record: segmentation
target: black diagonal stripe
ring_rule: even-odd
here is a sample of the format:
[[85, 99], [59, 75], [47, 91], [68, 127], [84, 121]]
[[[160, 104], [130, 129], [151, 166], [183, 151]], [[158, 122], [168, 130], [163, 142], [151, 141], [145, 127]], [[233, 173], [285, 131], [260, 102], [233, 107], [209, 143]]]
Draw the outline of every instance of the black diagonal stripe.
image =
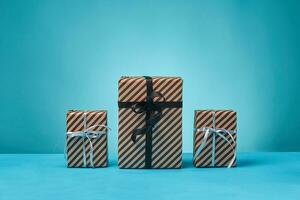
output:
[[[132, 114], [132, 110], [131, 112], [130, 109], [126, 109], [126, 112], [125, 112], [121, 115], [119, 115], [119, 127], [120, 129], [120, 125], [126, 120], [127, 121], [129, 120], [127, 119], [130, 114]], [[122, 115], [125, 115], [124, 118]], [[122, 120], [121, 118], [122, 116]]]
[[119, 126], [125, 121], [127, 121], [128, 115], [129, 117], [131, 113], [132, 115], [132, 112], [130, 108], [124, 108], [125, 111], [121, 114], [119, 112]]
[[[142, 147], [139, 151], [135, 152], [135, 156], [134, 155], [133, 159], [125, 159], [128, 161], [123, 164], [122, 165], [127, 167], [128, 168], [132, 168], [133, 165], [134, 167], [134, 163], [135, 165], [137, 161], [144, 160], [143, 157], [145, 157], [145, 153], [142, 153], [145, 149], [143, 148]], [[142, 154], [137, 158], [136, 159], [136, 155], [137, 157], [141, 152]], [[134, 159], [135, 160], [130, 166], [129, 163], [131, 163]], [[121, 163], [119, 164], [121, 165]]]
[[[165, 157], [161, 157], [163, 158], [159, 160], [163, 162], [158, 166], [156, 167], [159, 168], [172, 168], [175, 166], [173, 165], [172, 165], [174, 161], [177, 158], [181, 156], [181, 152], [182, 146], [180, 145], [174, 150], [169, 152], [165, 152], [167, 153]], [[176, 145], [174, 144], [171, 149], [173, 149]], [[174, 157], [172, 160], [171, 158], [174, 156]], [[160, 161], [156, 162], [159, 163], [159, 162]], [[162, 167], [165, 166], [167, 167]]]
[[[207, 151], [213, 147], [211, 147], [212, 141], [212, 135], [209, 135], [207, 138], [206, 142], [204, 146], [199, 155], [198, 155], [201, 160], [203, 158], [206, 157], [207, 153]], [[199, 144], [201, 145], [201, 144], [203, 141]], [[198, 149], [200, 147], [199, 145]]]
[[[230, 150], [224, 158], [226, 158], [228, 156], [229, 156], [226, 160], [221, 166], [222, 168], [222, 166], [226, 167], [229, 166], [229, 162], [233, 159], [234, 154], [233, 154], [232, 150], [231, 152]], [[231, 154], [232, 152], [232, 155], [229, 154]]]
[[109, 164], [107, 163], [108, 161], [107, 157], [104, 159], [103, 160], [101, 163], [100, 162], [98, 166], [101, 167], [105, 167]]
[[[176, 112], [176, 110], [172, 111], [174, 110], [170, 108], [165, 108], [164, 110], [163, 108], [162, 117], [158, 123], [161, 124], [165, 123], [166, 122], [168, 118], [167, 119], [164, 117], [168, 116], [168, 117]], [[155, 127], [154, 127], [153, 131], [154, 131], [159, 127], [157, 126]]]
[[[68, 159], [70, 160], [68, 160], [71, 164], [71, 162], [75, 162], [74, 161], [80, 152], [82, 153], [83, 152], [82, 148], [83, 148], [82, 144], [83, 146], [82, 138], [79, 138], [72, 146], [72, 148], [68, 149]], [[75, 147], [76, 144], [76, 148], [71, 152], [71, 149]], [[73, 157], [73, 159], [70, 158]]]
[[[199, 156], [199, 160], [198, 162], [201, 166], [204, 165], [205, 165], [205, 164], [211, 157], [210, 158], [209, 154], [212, 154], [212, 138], [211, 134], [208, 138], [208, 139], [206, 143]], [[205, 159], [203, 158], [208, 157]]]
[[177, 163], [173, 166], [176, 166], [174, 168], [178, 169], [182, 167], [182, 159], [183, 158], [179, 159]]
[[[216, 125], [217, 127], [221, 127], [222, 126], [219, 126], [223, 124], [223, 120], [231, 114], [232, 113], [228, 112], [227, 113], [224, 112], [226, 111], [222, 112], [223, 115], [223, 113], [225, 113], [223, 117], [222, 115], [222, 118], [219, 119], [219, 117], [218, 119], [216, 115]], [[221, 113], [220, 115], [221, 117]], [[230, 117], [229, 118], [230, 120]]]
[[[216, 157], [217, 157], [223, 152], [220, 151], [224, 145], [227, 145], [226, 149], [227, 148], [231, 148], [230, 145], [230, 144], [233, 145], [233, 143], [228, 144], [228, 142], [223, 139], [222, 139], [215, 145], [217, 146], [216, 151]], [[230, 136], [225, 137], [230, 141], [230, 137], [229, 139]], [[234, 139], [236, 140], [235, 137]]]
[[[157, 83], [153, 81], [153, 90], [157, 91], [157, 90], [163, 83], [167, 81], [167, 79], [165, 78], [162, 80], [158, 83]], [[157, 82], [158, 82], [158, 81], [157, 80]]]
[[141, 136], [138, 136], [136, 141], [135, 143], [129, 139], [126, 143], [127, 144], [119, 144], [123, 146], [121, 147], [120, 145], [119, 152], [119, 158], [123, 158], [125, 156], [129, 156], [132, 152], [130, 151], [134, 151], [134, 148], [132, 148], [138, 144], [146, 142], [145, 141], [145, 139], [143, 135], [139, 135]]
[[[157, 161], [153, 163], [153, 166], [157, 166], [155, 165], [157, 164], [161, 161], [165, 160], [166, 161], [167, 160], [166, 157], [169, 153], [168, 151], [166, 152], [161, 156], [159, 157], [162, 159], [155, 160]], [[178, 146], [178, 143], [173, 141], [169, 144], [172, 144], [173, 142], [173, 144], [170, 149], [173, 149], [177, 144]], [[179, 146], [180, 148], [182, 147], [180, 146]], [[175, 139], [177, 139], [176, 137]], [[167, 158], [169, 158], [168, 156]]]
[[207, 150], [203, 156], [199, 158], [200, 159], [195, 161], [197, 162], [199, 166], [207, 166], [206, 163], [207, 161], [211, 159], [212, 153], [211, 149], [210, 151], [209, 149], [208, 152]]
[[[93, 159], [95, 167], [96, 166], [100, 166], [97, 164], [101, 161], [102, 157], [101, 159], [101, 153], [105, 151], [107, 146], [107, 143], [106, 138], [104, 138], [102, 139], [104, 140], [100, 139], [96, 142], [99, 143], [96, 147], [98, 148], [94, 149]], [[104, 153], [104, 157], [106, 154], [107, 153]], [[98, 162], [95, 161], [99, 160], [98, 161]]]
[[167, 96], [166, 93], [171, 89], [172, 85], [169, 85], [174, 81], [171, 79], [169, 79], [164, 86], [164, 87], [161, 88], [161, 90], [159, 90], [162, 94], [167, 100], [168, 101], [169, 101]]
[[101, 152], [105, 150], [107, 143], [107, 138], [104, 134], [101, 138], [97, 139], [97, 144], [95, 144], [94, 155], [94, 161], [98, 160], [97, 159], [101, 154]]
[[122, 88], [119, 88], [119, 97], [122, 96], [123, 93], [135, 83], [135, 81], [139, 81], [140, 78], [135, 79], [133, 78], [129, 79], [128, 78], [126, 82], [132, 81], [126, 86], [128, 87], [124, 87], [126, 83], [125, 82], [123, 86], [122, 84]]
[[[173, 112], [171, 116], [172, 118], [169, 122], [168, 124], [162, 123], [161, 123], [159, 127], [161, 129], [158, 129], [158, 126], [156, 127], [157, 129], [154, 131], [159, 130], [160, 133], [168, 133], [168, 131], [176, 125], [177, 125], [177, 123], [180, 123], [182, 119], [181, 118], [181, 112], [178, 112], [175, 116], [176, 111], [174, 112]], [[158, 134], [156, 134], [154, 138], [153, 139], [153, 140], [157, 138], [158, 136], [158, 139], [154, 142], [152, 144], [153, 147], [168, 135], [169, 134], [162, 134], [164, 135]], [[172, 123], [173, 125], [170, 128], [170, 126]], [[174, 120], [176, 120], [176, 124], [175, 122], [174, 124]], [[162, 125], [164, 125], [166, 126], [162, 127]], [[166, 131], [164, 130], [169, 129]]]
[[[159, 139], [163, 141], [161, 145], [159, 146], [157, 146], [158, 147], [154, 149], [156, 150], [153, 150], [153, 154], [157, 152], [162, 152], [169, 146], [167, 145], [173, 144], [171, 143], [175, 141], [169, 139], [173, 137], [171, 136], [175, 136], [174, 135], [170, 133], [169, 135], [168, 133], [168, 137], [163, 139], [163, 140], [161, 138]], [[171, 131], [174, 127], [178, 126], [178, 123], [174, 123], [174, 125], [170, 127], [167, 131]], [[158, 157], [159, 153], [156, 154], [156, 155], [152, 157], [152, 160], [154, 160]], [[161, 150], [160, 147], [161, 146], [165, 144], [166, 142], [166, 144]], [[157, 143], [154, 145], [152, 146], [156, 146]], [[174, 140], [177, 139], [176, 136]]]
[[194, 150], [193, 148], [194, 152], [194, 158], [198, 149], [201, 145], [201, 144], [203, 141], [205, 134], [206, 133], [202, 131], [200, 132], [196, 132], [195, 136], [194, 145]]
[[[97, 155], [99, 158], [97, 162], [95, 162], [95, 166], [101, 166], [105, 165], [102, 163], [106, 163], [107, 159], [107, 145], [106, 140], [101, 146], [102, 150], [101, 148], [101, 152], [100, 150], [98, 155], [97, 153]], [[100, 156], [102, 152], [104, 152], [103, 156], [100, 157]], [[105, 161], [101, 163], [102, 160], [103, 160]]]
[[170, 118], [170, 117], [174, 116], [174, 114], [178, 111], [175, 109], [165, 109], [165, 113], [164, 111], [162, 117], [160, 120], [153, 129], [153, 135], [152, 139], [154, 140], [157, 136], [158, 137], [159, 134], [158, 133], [162, 131], [159, 131], [159, 128], [167, 122]]
[[[128, 128], [131, 128], [133, 124], [140, 120], [141, 119], [145, 118], [144, 117], [144, 115], [137, 116], [139, 115], [136, 114], [132, 114], [134, 115], [129, 118], [126, 118], [126, 122], [125, 120], [124, 123], [121, 127], [119, 124], [119, 133], [124, 133], [124, 130], [123, 129], [127, 126], [128, 126], [126, 130], [128, 130]], [[143, 121], [144, 123], [144, 120]]]
[[[98, 124], [105, 125], [107, 124], [107, 116], [105, 114], [101, 116], [100, 121]], [[105, 129], [104, 127], [101, 127]], [[102, 117], [104, 117], [102, 118]], [[102, 120], [101, 120], [102, 119]]]
[[[201, 112], [197, 112], [196, 119], [196, 128], [200, 128], [201, 126], [205, 125], [208, 120], [212, 120], [211, 113], [210, 111], [199, 111]], [[206, 118], [206, 120], [201, 123], [200, 123], [203, 118]], [[205, 114], [202, 114], [203, 113]]]
[[[74, 130], [82, 130], [84, 126], [84, 122], [83, 117], [81, 114], [82, 119], [78, 121], [79, 122], [75, 125]], [[78, 128], [79, 126], [80, 128], [81, 129]]]
[[[217, 149], [216, 147], [216, 152], [217, 152], [221, 149], [224, 144], [228, 144], [229, 146], [228, 142], [223, 139], [221, 139], [216, 145]], [[225, 136], [230, 142], [230, 138], [229, 137], [231, 136]], [[223, 145], [218, 145], [221, 144]]]
[[[75, 166], [79, 163], [78, 161], [84, 162], [83, 161], [83, 154], [82, 147], [80, 144], [79, 147], [81, 149], [77, 149], [77, 151], [74, 151], [74, 155], [73, 159], [69, 161], [70, 166]], [[77, 162], [75, 162], [77, 158], [79, 158]]]
[[[128, 79], [120, 79], [119, 82], [118, 87], [119, 91], [123, 86], [124, 88], [124, 86], [126, 83]], [[122, 81], [122, 82], [121, 83], [121, 81]]]
[[[199, 122], [201, 121], [200, 119], [198, 124], [196, 124], [198, 129], [198, 126], [200, 128], [204, 126], [209, 126], [205, 124], [209, 123], [208, 122], [208, 121], [212, 121], [212, 117], [208, 117], [206, 120], [201, 123]], [[212, 113], [209, 112], [208, 114], [210, 115]]]
[[[167, 137], [163, 139], [160, 138], [161, 141], [164, 141], [162, 142], [158, 145], [158, 143], [156, 143], [153, 149], [156, 149], [154, 150], [153, 151], [153, 155], [155, 154], [157, 155], [153, 156], [153, 160], [157, 158], [160, 153], [158, 152], [162, 152], [165, 151], [165, 150], [168, 146], [169, 145], [172, 143], [171, 138], [175, 135], [171, 134], [168, 134], [168, 137]], [[176, 125], [176, 122], [173, 126], [168, 129], [169, 133], [172, 129], [173, 130], [174, 127], [178, 127], [179, 129], [178, 122]], [[163, 148], [161, 147], [164, 146]], [[176, 137], [175, 138], [176, 140]]]
[[[136, 143], [135, 143], [130, 140], [128, 140], [132, 142], [130, 144], [128, 141], [126, 145], [123, 145], [124, 149], [126, 147], [127, 150], [124, 150], [123, 153], [120, 153], [122, 151], [119, 151], [119, 156], [119, 160], [123, 160], [123, 159], [128, 157], [132, 152], [133, 154], [134, 150], [135, 152], [137, 147], [136, 148], [132, 148], [133, 146], [142, 146], [140, 145], [145, 143], [145, 138], [143, 136], [139, 136], [141, 137], [138, 137]], [[129, 145], [127, 144], [129, 143]]]
[[[70, 130], [70, 129], [74, 124], [74, 123], [78, 123], [79, 119], [83, 116], [80, 114], [78, 114], [78, 115], [73, 122], [73, 123], [69, 124], [68, 123], [67, 130], [68, 131], [72, 131], [76, 129]], [[81, 120], [80, 119], [80, 121], [81, 121]]]
[[172, 138], [174, 139], [168, 138], [167, 142], [164, 142], [165, 146], [164, 147], [160, 149], [158, 146], [158, 148], [155, 153], [156, 153], [156, 155], [152, 157], [152, 160], [156, 162], [154, 163], [160, 162], [158, 161], [163, 159], [165, 158], [160, 155], [164, 153], [168, 153], [172, 152], [172, 145], [181, 143], [182, 142], [180, 132], [181, 134], [181, 131], [177, 133], [179, 134], [174, 136], [176, 137]]
[[[159, 161], [160, 160], [162, 160], [158, 158], [162, 158], [161, 154], [164, 153], [168, 153], [167, 149], [173, 149], [169, 147], [171, 146], [171, 145], [180, 143], [181, 141], [180, 133], [178, 131], [178, 135], [171, 134], [166, 138], [162, 144], [163, 145], [165, 146], [163, 148], [159, 148], [162, 146], [157, 147], [154, 153], [156, 154], [156, 155], [152, 157], [152, 159], [153, 161], [158, 160], [155, 163]], [[169, 129], [170, 132], [173, 129]], [[174, 136], [173, 139], [172, 138], [171, 140], [172, 136]], [[174, 127], [177, 125], [178, 125], [177, 123]], [[176, 130], [175, 131], [176, 133]]]
[[[132, 165], [129, 166], [125, 165], [126, 166], [128, 167], [126, 168], [134, 168], [132, 167], [136, 168], [139, 168], [141, 165], [145, 163], [145, 152], [139, 156], [132, 164]], [[136, 167], [134, 167], [136, 164], [139, 163]], [[139, 155], [140, 151], [139, 153], [136, 155]]]
[[[169, 101], [171, 101], [173, 100], [169, 98], [182, 87], [181, 82], [181, 80], [177, 80], [179, 81], [174, 81], [174, 82], [169, 88], [165, 94], [165, 98], [169, 99]], [[178, 96], [179, 95], [175, 96], [177, 98]], [[176, 87], [174, 90], [175, 85]]]
[[170, 91], [177, 91], [173, 89], [178, 84], [180, 85], [181, 80], [180, 79], [176, 80], [170, 79], [171, 80], [167, 83], [165, 87], [166, 88], [165, 92], [166, 91], [164, 94], [165, 98], [166, 98], [170, 95], [167, 93], [170, 93]]
[[[218, 162], [216, 162], [216, 165], [220, 166], [220, 164], [225, 160], [223, 159], [227, 159], [225, 158], [230, 154], [233, 154], [233, 152], [234, 151], [230, 150], [225, 154], [224, 154]], [[227, 148], [225, 148], [223, 152], [224, 152], [229, 149]], [[225, 163], [221, 166], [226, 166], [226, 161]], [[234, 155], [230, 156], [232, 157]]]
[[[77, 141], [75, 140], [79, 138], [80, 137], [71, 137], [67, 136], [67, 151], [68, 153], [69, 149], [71, 149]], [[74, 141], [72, 145], [71, 147], [70, 144], [73, 140]]]
[[[144, 118], [144, 115], [141, 115], [133, 114], [129, 119], [129, 115], [125, 117], [123, 121], [119, 123], [119, 133], [124, 133], [123, 129], [127, 126], [128, 126], [127, 129], [135, 123], [140, 120]], [[121, 124], [122, 123], [124, 124]]]
[[[170, 128], [170, 126], [173, 127], [175, 127], [173, 126], [177, 124], [175, 123], [174, 122], [175, 119], [177, 123], [180, 123], [181, 119], [177, 119], [180, 117], [181, 113], [179, 113], [176, 115], [172, 114], [171, 117], [172, 117], [171, 119], [164, 127], [160, 126], [160, 128], [155, 130], [154, 133], [156, 133], [153, 138], [152, 145], [154, 147], [160, 142], [161, 141], [169, 135], [170, 134], [166, 131], [165, 130]], [[162, 125], [166, 124], [164, 123], [160, 124]], [[154, 149], [156, 148], [154, 148], [152, 148]]]
[[[166, 166], [163, 168], [173, 168], [177, 166], [176, 162], [174, 166], [174, 164], [175, 160], [181, 157], [182, 153], [181, 150], [181, 146], [179, 146], [172, 154], [171, 153], [167, 159], [165, 159], [165, 162], [161, 163], [162, 164], [158, 166], [158, 168], [162, 168], [162, 166]], [[171, 160], [172, 156], [174, 156], [173, 160], [172, 158]]]
[[224, 144], [220, 146], [222, 147], [218, 149], [220, 150], [216, 152], [218, 153], [216, 156], [216, 160], [220, 160], [217, 162], [216, 163], [220, 164], [218, 163], [222, 162], [222, 160], [224, 160], [226, 153], [225, 153], [229, 148], [229, 151], [231, 151], [230, 148], [231, 149], [230, 145], [228, 143], [224, 143]]
[[144, 121], [143, 117], [132, 116], [132, 117], [128, 119], [126, 120], [128, 121], [124, 122], [124, 126], [120, 127], [119, 125], [119, 133], [118, 137], [119, 139], [119, 143], [124, 141], [124, 139], [121, 140], [121, 138], [130, 132], [132, 132], [133, 129], [138, 128], [143, 124], [145, 123], [145, 119]]
[[[146, 96], [146, 85], [144, 90], [145, 90], [145, 92], [143, 92], [136, 98], [137, 101], [145, 101], [146, 99], [142, 99], [143, 96]], [[141, 99], [142, 99], [142, 100]], [[129, 100], [128, 100], [129, 101]]]
[[[136, 147], [132, 149], [130, 153], [128, 154], [126, 155], [128, 156], [119, 156], [119, 164], [120, 166], [123, 165], [124, 162], [126, 164], [132, 161], [134, 158], [135, 160], [135, 156], [139, 154], [136, 153], [142, 150], [145, 150], [145, 148], [141, 148], [144, 144], [145, 146], [144, 142], [140, 142], [142, 143], [136, 143]], [[129, 158], [132, 154], [136, 155], [131, 158], [133, 159], [129, 159]], [[138, 151], [137, 151], [140, 147], [141, 149]], [[125, 164], [124, 166], [126, 166]]]
[[[155, 90], [161, 92], [161, 90], [163, 90], [167, 85], [168, 87], [168, 84], [173, 80], [171, 79], [165, 79], [163, 80], [162, 80], [160, 84], [154, 88]], [[165, 87], [163, 87], [159, 90], [158, 90], [160, 86], [164, 83], [166, 82], [167, 83], [163, 86]]]
[[[102, 114], [98, 114], [96, 112], [93, 116], [92, 114], [90, 118], [87, 118], [87, 125], [88, 125], [92, 122], [97, 122], [102, 116]], [[91, 126], [93, 125], [95, 124], [91, 124]]]
[[79, 144], [78, 148], [73, 152], [72, 157], [74, 155], [73, 159], [69, 161], [69, 163], [74, 165], [74, 161], [75, 161], [77, 157], [82, 157], [81, 161], [82, 159], [83, 161], [83, 149], [81, 148], [83, 148], [81, 144]]
[[77, 159], [79, 160], [72, 166], [77, 167], [78, 164], [80, 163], [80, 165], [78, 167], [84, 167], [84, 164], [83, 159], [84, 161], [83, 155], [79, 156], [81, 157], [81, 159]]
[[[131, 93], [131, 97], [125, 101], [129, 102], [137, 96], [141, 91], [142, 90], [144, 89], [144, 93], [143, 91], [142, 94], [139, 96], [144, 95], [145, 95], [146, 91], [146, 85], [144, 79], [143, 81], [131, 89], [129, 93]], [[139, 86], [141, 86], [141, 84], [144, 84], [145, 85], [144, 88]], [[132, 92], [136, 89], [138, 88], [138, 90], [134, 93]], [[122, 102], [126, 97], [126, 96], [121, 100]]]
[[[137, 165], [136, 169], [140, 168], [144, 165], [145, 167], [145, 160], [143, 160]], [[145, 156], [145, 155], [144, 154], [144, 156]]]
[[119, 108], [118, 110], [118, 114], [119, 120], [121, 116], [130, 111], [129, 110], [128, 108]]
[[[130, 149], [133, 144], [134, 146], [134, 142], [130, 139], [127, 138], [132, 136], [131, 135], [131, 134], [126, 135], [128, 136], [123, 136], [125, 137], [121, 140], [119, 136], [119, 141], [118, 145], [119, 143], [118, 147], [119, 145], [119, 150], [121, 150], [120, 147]], [[143, 119], [138, 125], [136, 128], [140, 127], [144, 122]], [[129, 131], [131, 127], [129, 127], [123, 132], [125, 135], [125, 131], [127, 134], [128, 132]], [[139, 138], [143, 138], [142, 137], [138, 137], [137, 140], [138, 142]], [[127, 141], [127, 142], [124, 141], [128, 140]], [[119, 156], [121, 156], [120, 154]]]
[[[119, 97], [122, 99], [118, 100], [121, 102], [125, 100], [123, 99], [127, 99], [125, 98], [135, 89], [137, 88], [135, 87], [140, 87], [140, 85], [144, 83], [144, 80], [134, 80], [136, 81], [132, 81], [126, 89], [119, 93]], [[131, 88], [130, 87], [134, 84], [135, 84], [137, 85]], [[124, 94], [127, 94], [122, 98], [120, 97]]]
[[75, 112], [70, 112], [68, 113], [67, 114], [67, 124], [71, 123], [69, 122], [78, 114]]
[[131, 96], [136, 97], [132, 95], [138, 95], [136, 94], [138, 93], [133, 93], [133, 91], [137, 88], [142, 88], [141, 85], [146, 83], [144, 83], [144, 80], [143, 80], [139, 81], [138, 83], [138, 80], [135, 86], [133, 87], [130, 88], [132, 89], [128, 89], [123, 97], [123, 98], [120, 99], [120, 102], [124, 101], [127, 97], [128, 99], [129, 94], [131, 97], [131, 98], [133, 97]]
[[[203, 131], [199, 132], [198, 131], [198, 134], [196, 134], [195, 142], [194, 146], [195, 144], [195, 150], [194, 148], [195, 152], [195, 154], [197, 150], [200, 146], [203, 141], [205, 134], [205, 132]], [[209, 140], [209, 137], [208, 138]]]
[[128, 140], [125, 144], [121, 144], [120, 142], [119, 146], [119, 158], [121, 158], [126, 155], [128, 155], [131, 151], [129, 152], [130, 149], [140, 141], [143, 141], [145, 144], [145, 139], [142, 135], [138, 137], [137, 138], [137, 139], [135, 143], [130, 139], [128, 139]]
[[72, 140], [75, 140], [71, 146], [70, 147], [67, 143], [67, 151], [68, 157], [71, 157], [73, 154], [74, 153], [69, 151], [79, 142], [81, 142], [81, 137], [74, 137], [72, 138], [74, 139], [70, 138], [71, 139], [70, 143]]
[[[197, 149], [198, 149], [203, 141], [205, 134], [205, 132], [204, 131], [200, 131], [196, 133], [194, 144], [194, 153], [196, 154]], [[207, 139], [207, 143], [211, 137], [210, 134]], [[205, 149], [202, 150], [202, 151], [203, 152]]]
[[[223, 128], [224, 124], [225, 125], [234, 118], [234, 115], [233, 115], [230, 117], [225, 121], [220, 121], [220, 124], [219, 122], [218, 127]], [[231, 113], [230, 113], [228, 114], [233, 114]], [[225, 127], [225, 129], [226, 129], [226, 128]]]
[[227, 110], [215, 110], [215, 113], [216, 119], [224, 113], [229, 111]]
[[181, 101], [182, 99], [182, 92], [183, 88], [182, 87], [182, 83], [181, 83], [179, 88], [177, 89], [179, 90], [174, 91], [174, 93], [170, 96], [174, 96], [170, 99], [171, 102], [175, 101], [173, 102], [177, 101]]
[[[236, 122], [235, 118], [227, 127], [224, 127], [224, 129], [229, 130], [230, 127], [235, 123], [236, 123]], [[235, 130], [234, 128], [233, 130]], [[225, 125], [225, 124], [224, 123], [224, 125]]]

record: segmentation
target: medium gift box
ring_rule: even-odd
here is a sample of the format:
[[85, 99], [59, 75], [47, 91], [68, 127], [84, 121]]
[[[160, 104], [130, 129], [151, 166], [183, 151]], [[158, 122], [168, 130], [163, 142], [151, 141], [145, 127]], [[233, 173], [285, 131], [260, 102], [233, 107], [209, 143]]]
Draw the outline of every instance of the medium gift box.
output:
[[180, 168], [182, 164], [182, 88], [183, 82], [180, 77], [130, 77], [124, 76], [119, 81], [119, 95], [118, 100], [119, 107], [118, 162], [119, 168]]
[[107, 122], [107, 112], [102, 110], [88, 111], [75, 110], [71, 110], [67, 112], [67, 128], [66, 147], [67, 167], [106, 167], [108, 164], [107, 133], [108, 131]]
[[237, 115], [235, 111], [231, 110], [196, 110], [194, 117], [194, 144], [193, 153], [194, 157], [193, 162], [195, 167], [232, 167], [236, 166], [236, 150], [237, 128]]

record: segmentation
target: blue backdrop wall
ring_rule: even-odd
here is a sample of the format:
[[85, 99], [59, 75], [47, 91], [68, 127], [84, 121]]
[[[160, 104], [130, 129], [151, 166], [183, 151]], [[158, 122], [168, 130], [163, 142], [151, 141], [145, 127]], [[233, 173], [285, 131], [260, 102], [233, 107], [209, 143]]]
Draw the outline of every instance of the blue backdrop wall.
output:
[[109, 136], [109, 149], [111, 154], [115, 154], [117, 149], [117, 82], [121, 75], [164, 75], [181, 76], [184, 80], [184, 115], [183, 119], [184, 143], [184, 152], [191, 152], [192, 144], [193, 110], [209, 108], [231, 108], [238, 112], [238, 128], [239, 132], [238, 145], [239, 151], [299, 151], [300, 129], [299, 82], [300, 68], [300, 1], [200, 1], [196, 0], [118, 1], [42, 1], [12, 1], [0, 0], [0, 51], [1, 79], [0, 128], [1, 132], [0, 153], [56, 153], [63, 152], [65, 140], [65, 114], [68, 109], [106, 109], [109, 113], [109, 125], [112, 129]]

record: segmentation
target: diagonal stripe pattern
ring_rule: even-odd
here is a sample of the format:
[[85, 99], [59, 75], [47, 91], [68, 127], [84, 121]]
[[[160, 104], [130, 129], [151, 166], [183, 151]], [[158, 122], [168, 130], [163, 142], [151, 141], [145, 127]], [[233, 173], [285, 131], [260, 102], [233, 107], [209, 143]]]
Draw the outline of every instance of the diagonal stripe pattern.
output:
[[[194, 117], [194, 128], [197, 129], [206, 127], [213, 128], [213, 112], [217, 113], [216, 114], [216, 128], [221, 128], [223, 129], [237, 131], [237, 116], [235, 111], [229, 110], [196, 110]], [[209, 134], [206, 144], [200, 154], [196, 158], [195, 155], [196, 151], [200, 146], [203, 141], [204, 136], [205, 132], [203, 131], [194, 131], [194, 149], [193, 147], [194, 158], [193, 162], [195, 167], [211, 167], [212, 159], [213, 144], [212, 142], [213, 136]], [[233, 146], [234, 150], [232, 148], [226, 141], [219, 136], [215, 136], [215, 167], [227, 167], [232, 159], [236, 150], [236, 142], [237, 136], [234, 132], [232, 135], [234, 139], [235, 143], [230, 144]], [[225, 135], [228, 140], [231, 141], [230, 135]], [[232, 166], [236, 166], [236, 160], [235, 160]]]
[[[182, 108], [164, 108], [162, 111], [162, 117], [152, 130], [152, 168], [180, 168], [182, 164]], [[119, 108], [119, 124], [118, 147], [118, 162], [120, 168], [145, 168], [146, 137], [145, 134], [138, 136], [135, 144], [131, 139], [132, 130], [144, 127], [146, 124], [146, 113], [134, 113], [131, 108]], [[146, 101], [147, 93], [147, 88], [145, 79], [142, 77], [122, 77], [119, 82], [119, 102], [141, 102]], [[166, 102], [182, 102], [182, 79], [178, 77], [152, 77], [153, 89], [154, 91], [159, 92], [165, 97]], [[155, 98], [154, 101], [161, 101], [161, 98]]]
[[[90, 144], [88, 139], [80, 137], [73, 137], [67, 136], [67, 159], [68, 167], [84, 167], [83, 145], [86, 150], [86, 167], [92, 167], [90, 160]], [[91, 139], [93, 146], [93, 159], [94, 167], [106, 167], [108, 164], [108, 154], [107, 139], [107, 135], [102, 135], [98, 138], [93, 138]], [[67, 131], [84, 131], [84, 111], [76, 110], [72, 110], [67, 112]], [[87, 128], [92, 126], [101, 124], [107, 126], [107, 111], [86, 111], [87, 115]], [[94, 127], [91, 131], [105, 131], [105, 127]]]

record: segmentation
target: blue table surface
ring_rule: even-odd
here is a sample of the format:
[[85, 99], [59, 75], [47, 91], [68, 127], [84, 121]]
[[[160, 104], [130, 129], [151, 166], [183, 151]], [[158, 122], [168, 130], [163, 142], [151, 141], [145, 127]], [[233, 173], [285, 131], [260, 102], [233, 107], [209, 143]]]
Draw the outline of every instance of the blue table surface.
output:
[[108, 168], [88, 169], [84, 168], [76, 169], [66, 167], [63, 155], [59, 154], [0, 154], [0, 200], [21, 199], [39, 200], [58, 199], [83, 199], [90, 200], [95, 199], [99, 200], [104, 199], [137, 199], [141, 200], [154, 199], [168, 199], [172, 200], [181, 199], [287, 199], [300, 199], [300, 153], [238, 153], [238, 167], [229, 169], [227, 168], [194, 168], [191, 161], [193, 155], [189, 154], [184, 154], [183, 159], [183, 168], [167, 170], [165, 169], [158, 170], [132, 169], [118, 169], [116, 156], [110, 156], [110, 163]]

